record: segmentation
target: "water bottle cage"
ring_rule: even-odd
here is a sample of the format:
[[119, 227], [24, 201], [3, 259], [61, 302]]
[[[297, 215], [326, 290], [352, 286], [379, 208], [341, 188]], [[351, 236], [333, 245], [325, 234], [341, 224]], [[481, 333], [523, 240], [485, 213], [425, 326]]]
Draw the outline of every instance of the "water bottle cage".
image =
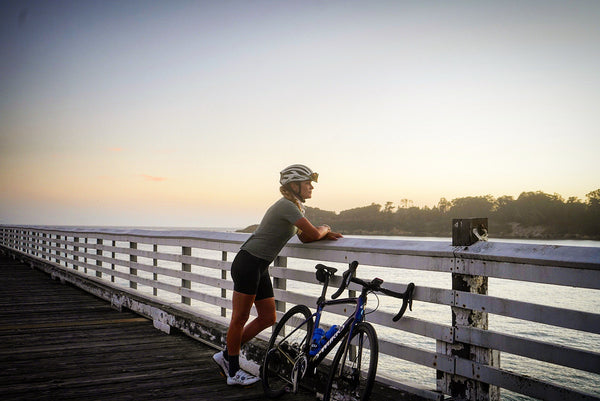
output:
[[317, 354], [321, 349], [333, 336], [338, 330], [338, 326], [334, 325], [325, 333], [322, 328], [317, 328], [314, 333], [312, 341], [310, 346], [309, 355], [313, 356]]
[[325, 337], [325, 333], [326, 334], [322, 328], [316, 328], [314, 331], [311, 344], [310, 346], [309, 355], [313, 356], [316, 355], [319, 351], [321, 347], [321, 340]]

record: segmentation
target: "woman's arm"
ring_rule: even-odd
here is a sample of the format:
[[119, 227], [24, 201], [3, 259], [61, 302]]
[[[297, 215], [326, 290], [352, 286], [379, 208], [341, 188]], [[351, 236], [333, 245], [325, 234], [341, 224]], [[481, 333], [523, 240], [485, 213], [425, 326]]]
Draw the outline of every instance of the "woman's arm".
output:
[[326, 225], [319, 226], [315, 227], [307, 218], [303, 217], [295, 223], [296, 227], [300, 230], [298, 234], [298, 238], [304, 243], [317, 241], [322, 239], [335, 240], [343, 237], [340, 233], [332, 232], [330, 227]]

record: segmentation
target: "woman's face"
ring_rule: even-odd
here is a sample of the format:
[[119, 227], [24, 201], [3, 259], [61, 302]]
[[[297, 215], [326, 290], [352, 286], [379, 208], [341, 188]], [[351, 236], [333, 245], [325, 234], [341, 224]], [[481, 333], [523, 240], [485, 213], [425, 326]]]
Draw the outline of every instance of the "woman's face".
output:
[[311, 180], [306, 180], [308, 181], [303, 181], [299, 183], [300, 191], [300, 196], [304, 199], [310, 199], [312, 196], [312, 191], [314, 187], [313, 186]]

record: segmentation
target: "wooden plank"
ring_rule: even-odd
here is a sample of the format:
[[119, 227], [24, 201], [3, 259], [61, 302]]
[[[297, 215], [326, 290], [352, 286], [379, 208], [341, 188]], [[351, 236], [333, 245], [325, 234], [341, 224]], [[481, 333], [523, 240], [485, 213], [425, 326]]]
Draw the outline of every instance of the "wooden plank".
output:
[[[3, 401], [20, 399], [61, 400], [81, 399], [96, 400], [166, 399], [179, 400], [265, 400], [261, 386], [256, 385], [249, 389], [227, 386], [211, 358], [215, 350], [186, 336], [165, 334], [153, 328], [151, 322], [127, 311], [121, 312], [111, 309], [109, 304], [74, 287], [49, 279], [48, 275], [0, 256], [0, 304], [13, 304], [10, 311], [0, 310], [0, 397]], [[314, 400], [314, 394], [304, 391], [294, 398], [300, 401]]]
[[456, 340], [494, 349], [547, 362], [600, 374], [600, 353], [591, 351], [587, 351], [567, 346], [551, 344], [527, 338], [521, 336], [509, 335], [492, 331], [460, 326], [456, 330]]
[[600, 314], [592, 313], [536, 304], [490, 296], [464, 292], [460, 291], [456, 291], [456, 305], [457, 307], [480, 311], [546, 324], [583, 331], [600, 334]]

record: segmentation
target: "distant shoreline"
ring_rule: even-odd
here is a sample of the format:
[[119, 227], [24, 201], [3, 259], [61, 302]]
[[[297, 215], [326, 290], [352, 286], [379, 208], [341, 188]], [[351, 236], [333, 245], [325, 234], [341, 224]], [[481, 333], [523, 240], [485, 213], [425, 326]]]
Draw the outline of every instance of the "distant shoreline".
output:
[[[490, 234], [494, 239], [527, 240], [572, 240], [595, 241], [600, 241], [600, 237], [577, 235], [568, 234], [562, 235], [551, 235], [540, 231], [539, 228], [534, 227], [528, 230], [524, 229], [519, 230], [519, 234], [509, 233], [499, 233], [496, 235]], [[394, 230], [375, 230], [371, 231], [365, 230], [344, 230], [341, 234], [350, 235], [381, 236], [395, 236], [418, 237], [430, 237], [451, 238], [451, 232], [419, 232], [419, 233]], [[254, 224], [247, 227], [234, 231], [241, 233], [253, 233], [259, 225]]]

